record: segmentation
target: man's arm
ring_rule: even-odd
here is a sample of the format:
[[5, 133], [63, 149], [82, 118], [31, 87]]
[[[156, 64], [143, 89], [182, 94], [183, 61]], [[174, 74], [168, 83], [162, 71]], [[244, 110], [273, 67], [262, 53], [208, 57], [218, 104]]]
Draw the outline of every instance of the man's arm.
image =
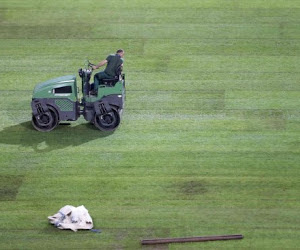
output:
[[100, 61], [102, 62], [98, 62], [100, 63], [92, 67], [94, 70], [99, 68], [100, 67], [101, 67], [106, 64], [107, 64], [108, 61], [106, 59], [104, 60]]

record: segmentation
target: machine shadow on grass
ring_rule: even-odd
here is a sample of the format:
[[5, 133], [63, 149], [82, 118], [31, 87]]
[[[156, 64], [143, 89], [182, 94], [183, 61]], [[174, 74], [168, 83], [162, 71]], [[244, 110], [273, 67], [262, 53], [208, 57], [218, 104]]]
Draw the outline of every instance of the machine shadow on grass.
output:
[[32, 126], [31, 121], [27, 121], [16, 125], [4, 128], [0, 132], [0, 144], [15, 145], [32, 148], [37, 152], [48, 152], [54, 150], [62, 149], [71, 146], [78, 146], [83, 144], [100, 138], [104, 138], [113, 134], [115, 131], [108, 132], [104, 132], [100, 131], [92, 124], [88, 123], [80, 124], [76, 126], [72, 126], [68, 123], [64, 123], [60, 125], [54, 130], [50, 132], [39, 132], [35, 130]]

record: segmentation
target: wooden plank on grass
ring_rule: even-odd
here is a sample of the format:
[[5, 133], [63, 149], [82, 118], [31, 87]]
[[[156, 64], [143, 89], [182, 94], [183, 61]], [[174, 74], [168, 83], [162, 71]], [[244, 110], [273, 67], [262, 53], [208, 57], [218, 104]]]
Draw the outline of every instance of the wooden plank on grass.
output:
[[243, 235], [220, 235], [218, 236], [208, 236], [194, 237], [174, 238], [167, 238], [149, 239], [141, 240], [141, 244], [144, 245], [164, 244], [175, 243], [195, 242], [215, 241], [220, 240], [232, 240], [243, 239]]

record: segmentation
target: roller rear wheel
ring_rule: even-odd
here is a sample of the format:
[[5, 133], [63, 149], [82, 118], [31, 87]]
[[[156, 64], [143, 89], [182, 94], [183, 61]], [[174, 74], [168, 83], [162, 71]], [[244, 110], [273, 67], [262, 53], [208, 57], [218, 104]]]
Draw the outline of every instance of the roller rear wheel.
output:
[[116, 110], [112, 109], [112, 111], [108, 113], [101, 115], [95, 115], [94, 120], [94, 124], [99, 130], [104, 131], [112, 131], [116, 129], [119, 126], [120, 122], [120, 116], [118, 112]]

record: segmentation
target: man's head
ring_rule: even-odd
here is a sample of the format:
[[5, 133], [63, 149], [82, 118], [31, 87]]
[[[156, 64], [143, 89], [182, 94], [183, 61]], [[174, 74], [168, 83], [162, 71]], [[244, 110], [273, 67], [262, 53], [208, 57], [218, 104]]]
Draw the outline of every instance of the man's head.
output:
[[123, 57], [125, 52], [124, 51], [123, 49], [118, 49], [116, 53], [117, 54], [121, 56], [122, 57]]

